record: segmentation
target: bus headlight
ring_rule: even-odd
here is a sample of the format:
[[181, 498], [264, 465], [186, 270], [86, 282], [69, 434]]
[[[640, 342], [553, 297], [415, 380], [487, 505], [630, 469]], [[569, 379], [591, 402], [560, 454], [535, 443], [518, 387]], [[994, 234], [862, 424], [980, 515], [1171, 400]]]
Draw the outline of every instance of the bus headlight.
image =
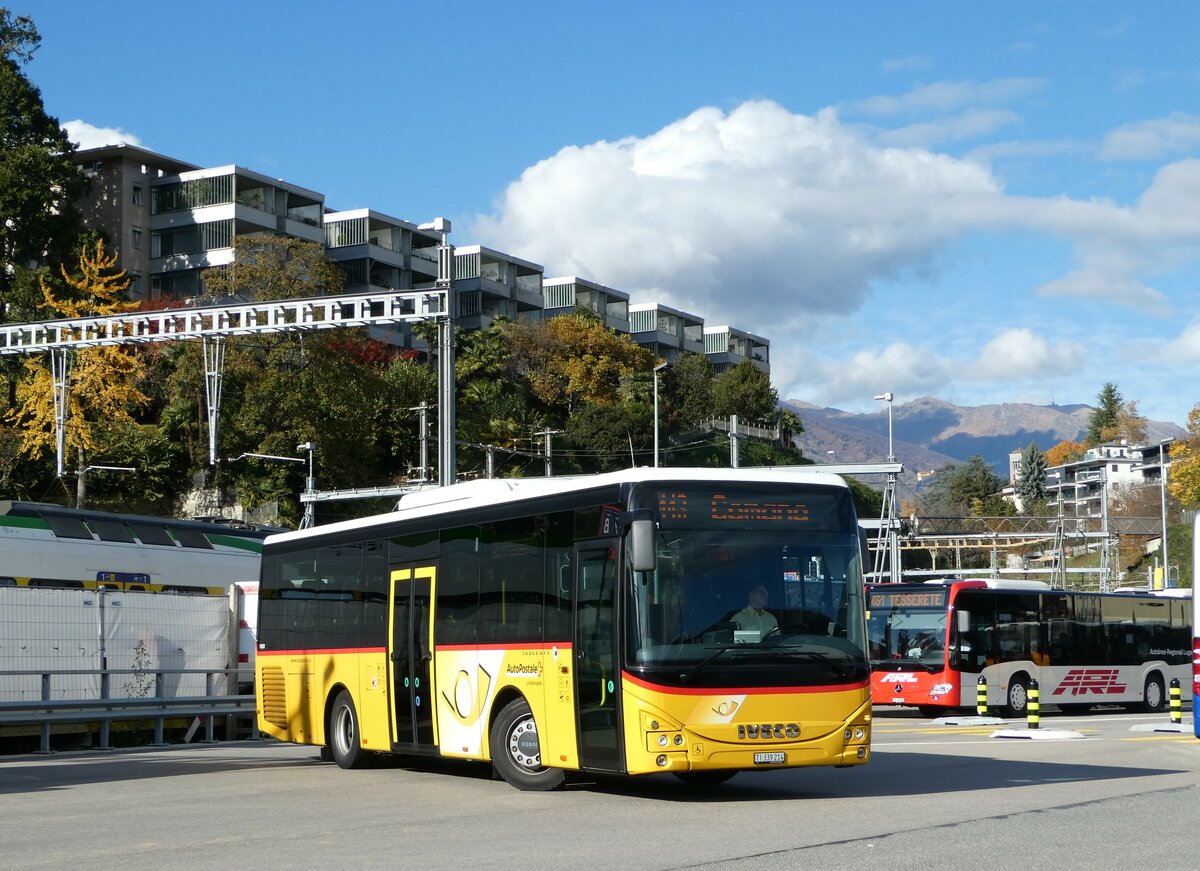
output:
[[951, 692], [952, 688], [952, 684], [948, 683], [940, 683], [933, 686], [930, 690], [930, 695], [942, 695]]
[[669, 743], [668, 737], [664, 734], [658, 736], [658, 742], [659, 746], [666, 747]]
[[864, 729], [861, 727], [857, 727], [854, 731], [854, 736], [855, 740], [863, 740], [865, 733]]

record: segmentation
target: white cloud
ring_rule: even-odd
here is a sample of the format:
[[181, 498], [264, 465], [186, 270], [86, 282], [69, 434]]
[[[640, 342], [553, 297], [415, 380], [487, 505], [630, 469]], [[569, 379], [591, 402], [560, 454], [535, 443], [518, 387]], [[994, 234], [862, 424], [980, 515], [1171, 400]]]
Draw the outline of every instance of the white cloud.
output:
[[1200, 318], [1195, 318], [1187, 325], [1176, 339], [1163, 346], [1161, 357], [1164, 362], [1177, 363], [1194, 363], [1200, 361]]
[[107, 128], [97, 127], [80, 119], [76, 119], [62, 123], [62, 128], [67, 132], [69, 139], [82, 149], [94, 148], [109, 145], [124, 144], [142, 147], [140, 137], [117, 128]]
[[749, 102], [726, 114], [714, 108], [701, 109], [647, 137], [568, 148], [530, 168], [507, 189], [494, 215], [480, 217], [471, 231], [491, 245], [546, 265], [549, 274], [574, 273], [699, 314], [714, 322], [730, 322], [752, 329], [791, 322], [818, 312], [850, 312], [863, 303], [873, 279], [924, 266], [935, 249], [959, 233], [974, 211], [972, 203], [1000, 195], [994, 179], [980, 165], [919, 149], [880, 148], [868, 142], [827, 109], [812, 117], [793, 114], [771, 102]]
[[780, 386], [781, 397], [810, 397], [815, 401], [841, 407], [853, 407], [882, 390], [890, 390], [902, 402], [926, 395], [943, 395], [967, 383], [985, 388], [1000, 388], [1003, 393], [1042, 388], [1048, 379], [1056, 380], [1079, 374], [1089, 358], [1085, 345], [1067, 340], [1056, 344], [1026, 328], [1009, 328], [987, 341], [974, 358], [945, 355], [905, 342], [894, 342], [879, 350], [860, 350], [846, 360], [823, 359], [805, 349], [773, 352], [773, 377]]
[[988, 135], [1003, 127], [1019, 125], [1022, 120], [1020, 115], [1009, 110], [989, 109], [972, 109], [954, 116], [931, 121], [917, 123], [881, 133], [878, 138], [880, 142], [891, 145], [908, 146], [916, 145], [927, 146], [942, 142], [958, 141]]
[[1087, 357], [1087, 349], [1077, 342], [1064, 342], [1056, 347], [1026, 327], [1006, 330], [985, 344], [976, 360], [960, 375], [969, 380], [987, 382], [1010, 382], [1043, 377], [1048, 373], [1059, 375], [1078, 371]]
[[877, 96], [851, 104], [851, 110], [874, 116], [889, 116], [953, 112], [967, 107], [992, 106], [1008, 103], [1037, 92], [1046, 86], [1045, 79], [1015, 77], [984, 82], [969, 81], [940, 82], [919, 86], [899, 96]]
[[927, 70], [933, 66], [933, 59], [924, 55], [909, 55], [902, 57], [885, 58], [881, 64], [882, 70], [886, 73]]
[[1191, 152], [1200, 142], [1200, 115], [1176, 112], [1164, 118], [1142, 121], [1122, 126], [1110, 131], [1103, 140], [1099, 153], [1102, 158], [1114, 160], [1145, 160], [1161, 158], [1167, 155]]
[[700, 315], [710, 323], [730, 323], [775, 339], [821, 315], [846, 315], [861, 308], [875, 284], [943, 269], [951, 244], [966, 232], [1023, 230], [1067, 241], [1076, 263], [1062, 274], [1047, 276], [1039, 287], [1013, 287], [1006, 290], [1117, 304], [1167, 314], [1167, 298], [1150, 280], [1196, 259], [1200, 244], [1200, 161], [1181, 161], [1162, 168], [1136, 203], [1125, 206], [1106, 200], [1006, 195], [984, 164], [918, 147], [884, 146], [828, 108], [811, 116], [792, 113], [772, 102], [758, 100], [726, 112], [706, 107], [649, 135], [569, 147], [527, 169], [499, 198], [493, 214], [478, 217], [466, 232], [494, 247], [545, 265], [548, 274], [578, 274], [631, 293], [638, 301], [658, 301]]

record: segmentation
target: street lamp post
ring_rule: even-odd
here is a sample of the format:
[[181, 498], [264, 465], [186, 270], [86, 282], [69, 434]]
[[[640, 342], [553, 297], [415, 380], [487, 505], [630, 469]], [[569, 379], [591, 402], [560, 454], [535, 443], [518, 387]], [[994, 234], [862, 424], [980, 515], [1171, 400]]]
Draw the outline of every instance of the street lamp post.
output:
[[880, 395], [873, 396], [876, 401], [886, 401], [888, 410], [888, 437], [889, 445], [887, 461], [894, 464], [895, 460], [893, 449], [893, 414], [892, 410], [893, 396], [892, 392], [887, 392]]
[[438, 424], [439, 458], [439, 486], [449, 486], [456, 482], [456, 410], [454, 337], [457, 303], [453, 286], [455, 253], [448, 239], [452, 222], [439, 216], [431, 222], [419, 225], [418, 229], [435, 231], [441, 235], [441, 243], [438, 247], [438, 274], [434, 287], [445, 295], [445, 310], [437, 320], [438, 328], [437, 348], [439, 381]]
[[1159, 441], [1160, 455], [1160, 500], [1162, 531], [1161, 548], [1163, 563], [1163, 587], [1170, 587], [1170, 573], [1168, 557], [1168, 535], [1165, 496], [1165, 484], [1168, 470], [1167, 457], [1167, 445], [1174, 441], [1173, 437]]
[[654, 420], [653, 424], [654, 451], [653, 464], [655, 468], [659, 467], [659, 373], [669, 367], [670, 363], [664, 362], [653, 367], [653, 408]]
[[830, 463], [836, 463], [836, 454], [835, 450], [828, 450], [826, 452], [830, 459], [829, 460]]
[[305, 503], [303, 516], [300, 525], [301, 529], [310, 528], [315, 525], [315, 502], [310, 498], [316, 494], [314, 462], [315, 443], [310, 440], [298, 445], [296, 449], [308, 452], [308, 474], [306, 478], [305, 492], [311, 500]]
[[[899, 582], [901, 578], [899, 546], [894, 527], [896, 522], [896, 507], [895, 503], [897, 476], [894, 472], [888, 472], [882, 508], [875, 572], [877, 577], [882, 573], [884, 554], [886, 550], [891, 582]], [[892, 405], [894, 396], [891, 391], [873, 397], [878, 401], [886, 401], [888, 410], [888, 463], [895, 463], [893, 444], [893, 422]]]

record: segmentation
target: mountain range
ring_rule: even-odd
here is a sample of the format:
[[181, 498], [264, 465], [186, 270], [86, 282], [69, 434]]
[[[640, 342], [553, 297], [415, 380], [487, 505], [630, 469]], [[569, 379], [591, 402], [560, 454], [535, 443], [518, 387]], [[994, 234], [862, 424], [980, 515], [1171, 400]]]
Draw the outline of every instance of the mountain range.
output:
[[[1093, 408], [1085, 404], [1043, 406], [1019, 403], [962, 407], [931, 397], [926, 397], [892, 406], [892, 440], [894, 456], [904, 465], [903, 479], [912, 488], [928, 473], [950, 463], [966, 462], [977, 453], [1007, 480], [1009, 451], [1025, 449], [1033, 441], [1044, 451], [1065, 440], [1080, 441], [1086, 433]], [[805, 456], [817, 463], [856, 463], [884, 461], [888, 454], [888, 412], [885, 405], [870, 413], [854, 413], [792, 399], [780, 403], [798, 415], [806, 430], [796, 439]], [[1146, 421], [1146, 435], [1148, 444], [1172, 437], [1187, 437], [1187, 431], [1172, 422]]]

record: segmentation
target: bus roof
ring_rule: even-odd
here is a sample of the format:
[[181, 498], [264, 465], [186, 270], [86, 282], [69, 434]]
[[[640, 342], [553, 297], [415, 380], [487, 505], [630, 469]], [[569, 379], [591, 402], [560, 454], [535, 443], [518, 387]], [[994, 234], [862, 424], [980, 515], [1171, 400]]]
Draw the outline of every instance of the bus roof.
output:
[[775, 483], [825, 485], [848, 489], [842, 478], [827, 472], [809, 471], [810, 467], [789, 466], [734, 469], [708, 468], [662, 468], [640, 467], [593, 475], [528, 478], [484, 479], [457, 483], [447, 487], [432, 486], [403, 495], [394, 511], [302, 530], [279, 533], [268, 537], [266, 544], [285, 543], [313, 536], [366, 529], [404, 519], [430, 516], [455, 511], [644, 482]]

